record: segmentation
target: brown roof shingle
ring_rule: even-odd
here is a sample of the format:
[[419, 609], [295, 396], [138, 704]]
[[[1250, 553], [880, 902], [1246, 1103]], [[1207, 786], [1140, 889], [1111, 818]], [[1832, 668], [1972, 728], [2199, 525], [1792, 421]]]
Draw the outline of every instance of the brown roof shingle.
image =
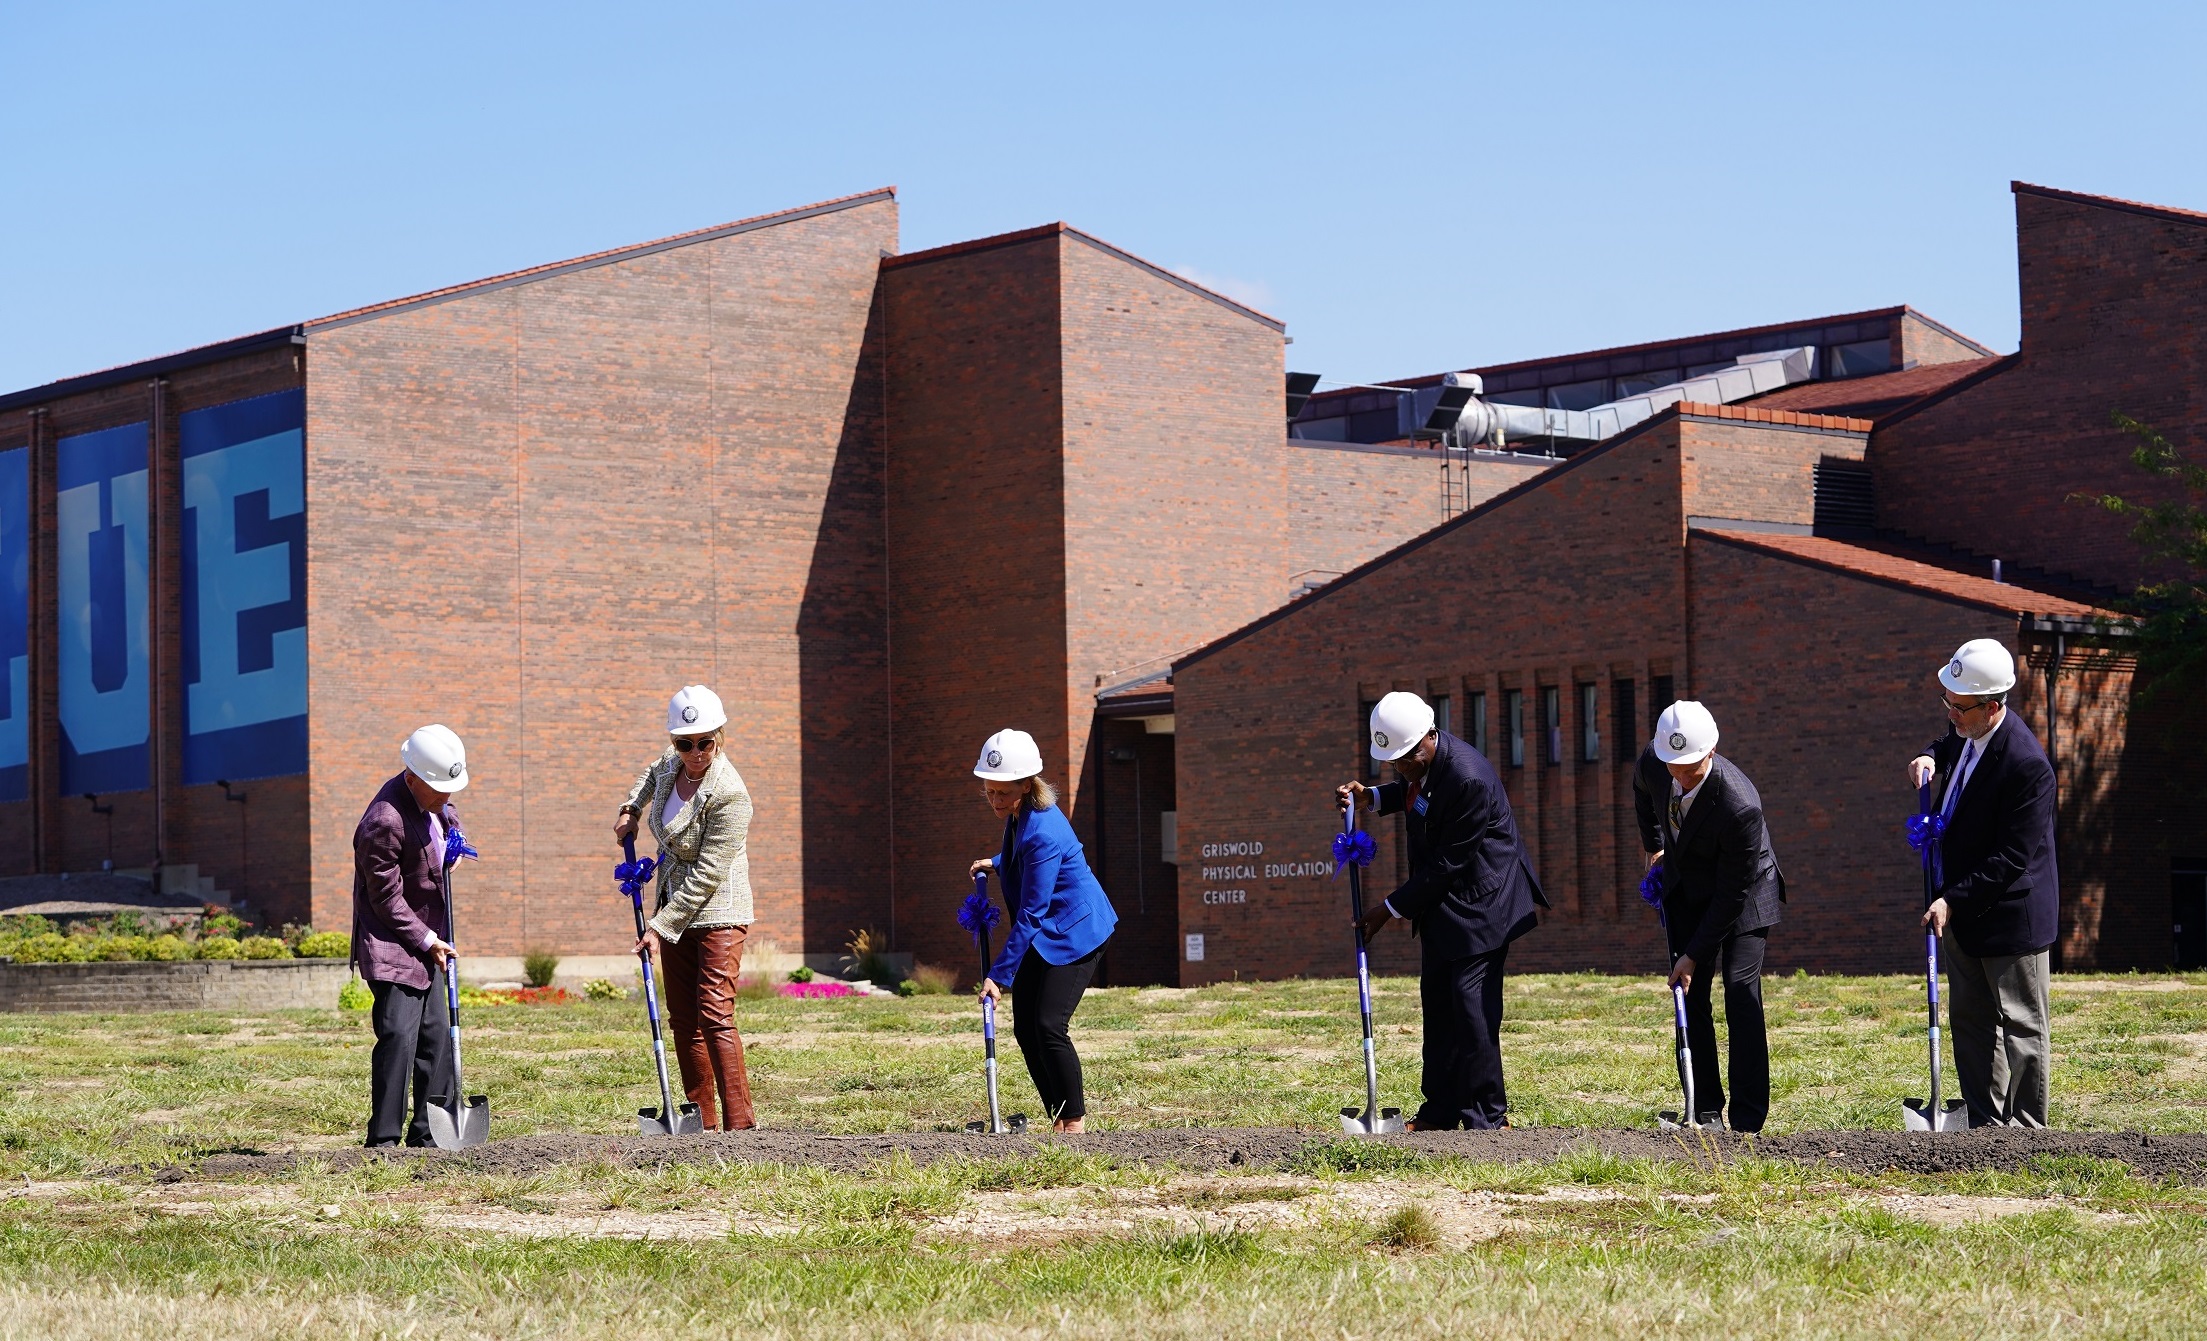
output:
[[1695, 536], [1990, 610], [2017, 615], [2051, 615], [2119, 622], [2127, 618], [2119, 612], [1983, 576], [1962, 573], [1898, 555], [1822, 536], [1698, 529]]
[[1745, 403], [1759, 408], [1840, 415], [1875, 420], [1979, 374], [2004, 361], [2000, 355], [1948, 363], [1928, 364], [1902, 370], [1844, 380], [1812, 382], [1783, 387]]

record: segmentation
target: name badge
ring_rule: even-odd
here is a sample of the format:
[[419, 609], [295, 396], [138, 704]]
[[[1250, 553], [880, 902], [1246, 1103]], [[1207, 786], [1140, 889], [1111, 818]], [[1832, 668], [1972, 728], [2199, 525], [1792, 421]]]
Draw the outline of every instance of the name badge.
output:
[[1422, 816], [1428, 812], [1428, 799], [1422, 792], [1413, 800], [1411, 808], [1414, 812]]

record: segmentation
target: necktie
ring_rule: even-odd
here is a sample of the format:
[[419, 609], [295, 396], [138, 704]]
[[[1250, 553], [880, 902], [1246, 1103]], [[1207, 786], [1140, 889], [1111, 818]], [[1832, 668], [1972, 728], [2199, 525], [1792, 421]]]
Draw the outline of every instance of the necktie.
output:
[[1674, 793], [1669, 802], [1668, 817], [1671, 833], [1674, 841], [1682, 827], [1682, 797]]
[[1968, 742], [1958, 763], [1953, 782], [1949, 786], [1941, 813], [1943, 817], [1950, 818], [1956, 806], [1964, 784], [1969, 774], [1974, 758], [1974, 740]]

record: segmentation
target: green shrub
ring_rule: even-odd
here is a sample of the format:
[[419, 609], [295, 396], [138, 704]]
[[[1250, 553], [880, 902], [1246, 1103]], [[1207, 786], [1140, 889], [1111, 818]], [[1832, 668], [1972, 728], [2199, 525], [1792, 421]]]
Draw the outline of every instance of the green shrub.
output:
[[312, 959], [348, 959], [350, 955], [350, 939], [348, 933], [336, 932], [313, 932], [300, 938], [295, 948], [295, 953], [299, 958]]
[[206, 936], [225, 936], [234, 937], [248, 929], [244, 920], [226, 910], [209, 905], [202, 920], [202, 934]]
[[234, 960], [242, 957], [242, 945], [236, 938], [225, 935], [203, 938], [197, 945], [196, 958], [203, 960]]
[[607, 1001], [624, 999], [627, 993], [608, 979], [600, 978], [587, 981], [584, 986], [584, 995], [591, 1000]]
[[89, 946], [93, 962], [123, 962], [152, 960], [151, 938], [143, 935], [106, 935], [94, 938]]
[[816, 975], [812, 969], [806, 966], [800, 965], [788, 974], [788, 981], [801, 983], [813, 981]]
[[546, 987], [551, 985], [559, 963], [559, 956], [545, 950], [535, 949], [526, 951], [523, 961], [525, 983], [531, 987]]
[[338, 1005], [341, 1010], [354, 1011], [365, 1011], [373, 1006], [373, 992], [359, 976], [353, 976], [341, 987], [338, 998]]
[[59, 928], [52, 920], [42, 915], [28, 914], [0, 918], [0, 927], [5, 927], [4, 934], [13, 937], [26, 938], [43, 934], [58, 932]]
[[292, 957], [290, 948], [279, 938], [267, 936], [253, 936], [245, 939], [238, 945], [241, 958], [252, 960], [288, 959]]
[[165, 934], [152, 938], [149, 942], [149, 959], [167, 962], [186, 960], [192, 958], [192, 947], [179, 936], [172, 934]]
[[51, 931], [24, 938], [14, 955], [19, 962], [34, 963], [56, 963], [85, 962], [90, 958], [89, 941], [84, 938], [67, 937]]

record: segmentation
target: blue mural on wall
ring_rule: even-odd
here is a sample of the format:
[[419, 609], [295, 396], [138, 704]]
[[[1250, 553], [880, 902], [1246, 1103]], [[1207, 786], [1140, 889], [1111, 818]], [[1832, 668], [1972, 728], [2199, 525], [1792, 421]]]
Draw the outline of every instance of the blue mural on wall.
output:
[[61, 726], [60, 792], [66, 795], [144, 789], [149, 782], [148, 514], [147, 423], [62, 438], [56, 443], [59, 715]]
[[307, 770], [306, 570], [304, 492], [304, 393], [295, 389], [186, 413], [179, 418], [183, 521], [181, 537], [182, 663], [185, 702], [182, 774], [185, 784], [298, 773]]
[[29, 606], [29, 544], [28, 447], [0, 453], [0, 802], [19, 801], [27, 798], [30, 735], [28, 698]]

